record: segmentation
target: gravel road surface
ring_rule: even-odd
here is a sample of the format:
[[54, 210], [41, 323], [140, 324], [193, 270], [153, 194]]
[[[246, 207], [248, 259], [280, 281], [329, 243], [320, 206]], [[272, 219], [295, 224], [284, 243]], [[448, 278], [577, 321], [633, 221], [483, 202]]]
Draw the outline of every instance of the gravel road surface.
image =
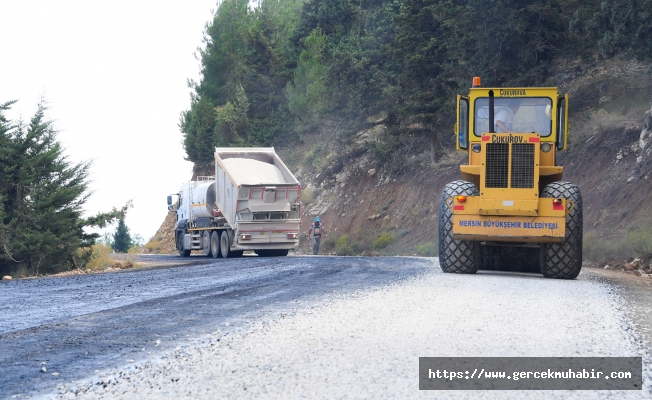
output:
[[[402, 258], [375, 259], [371, 258], [288, 257], [275, 258], [244, 257], [240, 259], [215, 260], [203, 257], [149, 256], [140, 260], [147, 265], [174, 265], [164, 268], [14, 281], [0, 281], [0, 398], [18, 394], [51, 392], [58, 384], [89, 376], [96, 370], [122, 366], [130, 360], [139, 361], [155, 357], [179, 346], [186, 346], [202, 334], [215, 331], [219, 326], [225, 334], [241, 330], [249, 323], [282, 312], [289, 312], [324, 294], [346, 293], [367, 289], [418, 274], [432, 266], [426, 259], [415, 262]], [[181, 260], [188, 265], [176, 266]]]
[[[442, 274], [435, 259], [421, 258], [301, 257], [219, 260], [191, 257], [188, 265], [138, 271], [4, 282], [0, 286], [0, 397], [88, 398], [494, 398], [651, 398], [649, 347], [641, 322], [649, 307], [633, 307], [624, 288], [588, 271], [573, 281], [548, 280], [539, 275], [482, 271], [475, 276]], [[644, 390], [631, 392], [599, 391], [537, 391], [429, 392], [418, 390], [418, 360], [419, 356], [644, 356]], [[179, 261], [179, 257], [160, 258], [160, 263]]]

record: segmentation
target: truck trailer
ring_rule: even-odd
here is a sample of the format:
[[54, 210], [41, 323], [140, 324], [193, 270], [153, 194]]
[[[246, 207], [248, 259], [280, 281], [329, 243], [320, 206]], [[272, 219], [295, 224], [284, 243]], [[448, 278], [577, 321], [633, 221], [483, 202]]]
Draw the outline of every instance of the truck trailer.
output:
[[184, 183], [177, 194], [168, 196], [168, 210], [176, 212], [175, 243], [181, 257], [189, 257], [192, 250], [201, 250], [205, 256], [220, 257], [238, 257], [249, 250], [260, 256], [285, 256], [298, 246], [301, 212], [301, 187], [298, 181], [272, 148], [215, 148], [215, 176], [198, 176], [195, 180]]
[[583, 207], [581, 194], [577, 185], [562, 180], [563, 167], [557, 164], [557, 152], [566, 150], [570, 131], [568, 120], [568, 94], [560, 95], [556, 87], [536, 88], [484, 88], [476, 76], [468, 95], [457, 95], [457, 123], [455, 127], [457, 149], [468, 153], [468, 164], [460, 166], [462, 180], [455, 181], [446, 185], [441, 195], [439, 214], [439, 257], [442, 271], [453, 273], [474, 273], [481, 269], [538, 272], [549, 278], [574, 279], [580, 273], [582, 260]]

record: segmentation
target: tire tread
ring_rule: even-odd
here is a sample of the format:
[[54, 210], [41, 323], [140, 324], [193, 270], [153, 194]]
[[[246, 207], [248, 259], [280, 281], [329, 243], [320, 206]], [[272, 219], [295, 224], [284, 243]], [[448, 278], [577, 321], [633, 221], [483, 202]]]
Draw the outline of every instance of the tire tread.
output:
[[475, 185], [467, 181], [459, 180], [448, 183], [443, 189], [440, 201], [439, 214], [439, 260], [441, 269], [447, 273], [458, 273], [473, 274], [478, 271], [480, 264], [480, 260], [476, 260], [479, 255], [480, 243], [475, 241], [457, 240], [453, 239], [452, 226], [453, 228], [452, 197], [459, 195], [476, 196], [480, 193]]
[[552, 243], [542, 244], [542, 256], [541, 271], [545, 277], [559, 279], [575, 279], [579, 274], [581, 269], [582, 261], [583, 217], [583, 210], [582, 197], [579, 188], [573, 183], [560, 181], [549, 184], [542, 191], [541, 198], [565, 198], [574, 202], [574, 206], [568, 214], [566, 218], [566, 235], [564, 243]]

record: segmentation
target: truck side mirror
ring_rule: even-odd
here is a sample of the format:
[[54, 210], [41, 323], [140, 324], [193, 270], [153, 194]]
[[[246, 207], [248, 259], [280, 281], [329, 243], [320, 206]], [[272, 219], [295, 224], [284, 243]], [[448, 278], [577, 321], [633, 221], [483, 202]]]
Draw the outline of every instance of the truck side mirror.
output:
[[456, 146], [457, 149], [467, 150], [469, 145], [469, 104], [468, 99], [458, 95], [457, 98], [457, 122], [455, 126], [455, 133], [457, 137]]
[[170, 195], [168, 196], [167, 197], [167, 205], [170, 206], [172, 205], [172, 196]]
[[568, 99], [569, 95], [567, 93], [564, 97], [560, 97], [558, 102], [557, 113], [557, 131], [556, 146], [558, 150], [566, 150], [567, 146], [568, 134], [570, 130], [568, 120]]

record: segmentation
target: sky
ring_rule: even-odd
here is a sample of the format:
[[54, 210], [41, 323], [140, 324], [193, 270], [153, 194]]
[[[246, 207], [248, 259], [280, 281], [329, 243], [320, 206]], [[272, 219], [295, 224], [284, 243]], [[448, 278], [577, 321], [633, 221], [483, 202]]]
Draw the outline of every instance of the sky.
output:
[[87, 216], [121, 207], [132, 198], [134, 207], [129, 210], [125, 221], [132, 234], [139, 234], [146, 240], [152, 237], [163, 221], [167, 212], [166, 196], [177, 192], [182, 182], [191, 178], [193, 165], [185, 159], [178, 125], [180, 112], [190, 107], [190, 94], [187, 79], [200, 79], [200, 63], [195, 56], [201, 44], [205, 26], [212, 18], [217, 0], [154, 1], [150, 0], [115, 0], [108, 2], [81, 0], [0, 0], [0, 104], [13, 100], [19, 100], [6, 115], [13, 120], [29, 120], [36, 110], [39, 100], [44, 97], [49, 107], [46, 116], [53, 121], [68, 158], [73, 163], [92, 160], [90, 175], [92, 195], [85, 207]]

